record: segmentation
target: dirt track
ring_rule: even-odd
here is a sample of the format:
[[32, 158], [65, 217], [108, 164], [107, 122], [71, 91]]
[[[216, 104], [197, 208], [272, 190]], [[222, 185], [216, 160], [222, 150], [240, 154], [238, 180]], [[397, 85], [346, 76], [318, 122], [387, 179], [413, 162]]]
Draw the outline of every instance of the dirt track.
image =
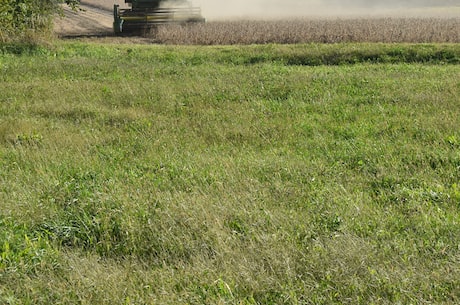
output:
[[121, 7], [124, 7], [124, 0], [96, 0], [94, 1], [81, 1], [81, 11], [74, 12], [68, 7], [64, 5], [64, 16], [56, 18], [55, 25], [55, 31], [57, 35], [61, 37], [90, 36], [112, 36], [113, 8], [114, 3], [120, 4]]

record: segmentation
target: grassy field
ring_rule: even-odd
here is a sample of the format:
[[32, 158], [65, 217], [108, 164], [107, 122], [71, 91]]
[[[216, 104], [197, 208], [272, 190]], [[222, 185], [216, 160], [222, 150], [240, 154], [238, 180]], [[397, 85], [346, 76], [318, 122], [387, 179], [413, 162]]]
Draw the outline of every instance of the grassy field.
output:
[[197, 47], [116, 45], [60, 42], [52, 47], [3, 46], [0, 55], [0, 304], [459, 304], [460, 296], [460, 44], [319, 44]]

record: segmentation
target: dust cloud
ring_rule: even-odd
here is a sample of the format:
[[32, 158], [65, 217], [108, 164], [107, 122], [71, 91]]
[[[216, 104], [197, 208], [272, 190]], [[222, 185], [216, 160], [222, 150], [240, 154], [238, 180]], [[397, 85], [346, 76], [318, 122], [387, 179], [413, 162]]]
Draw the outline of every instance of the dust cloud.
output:
[[203, 15], [209, 20], [224, 19], [264, 19], [293, 17], [354, 16], [430, 16], [460, 17], [460, 5], [457, 0], [385, 0], [277, 0], [236, 0], [232, 1], [224, 0], [192, 0], [193, 5], [201, 7]]

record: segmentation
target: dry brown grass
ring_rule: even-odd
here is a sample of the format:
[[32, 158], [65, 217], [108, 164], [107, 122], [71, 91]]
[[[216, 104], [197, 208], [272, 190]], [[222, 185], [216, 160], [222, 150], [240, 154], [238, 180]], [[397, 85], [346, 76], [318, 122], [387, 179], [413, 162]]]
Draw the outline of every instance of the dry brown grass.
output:
[[204, 45], [258, 44], [275, 43], [287, 44], [317, 42], [328, 43], [351, 42], [370, 42], [399, 43], [403, 42], [414, 43], [460, 43], [460, 18], [358, 18], [356, 19], [309, 19], [257, 21], [217, 21], [204, 24], [196, 24], [183, 26], [177, 25], [171, 25], [160, 27], [150, 34], [158, 43], [173, 44]]

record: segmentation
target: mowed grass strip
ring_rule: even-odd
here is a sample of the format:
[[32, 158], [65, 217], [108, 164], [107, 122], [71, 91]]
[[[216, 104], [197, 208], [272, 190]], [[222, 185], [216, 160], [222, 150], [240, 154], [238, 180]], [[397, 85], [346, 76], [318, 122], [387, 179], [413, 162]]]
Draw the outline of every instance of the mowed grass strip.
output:
[[[4, 53], [0, 57], [0, 248], [0, 303], [163, 304], [368, 304], [421, 303], [454, 304], [459, 303], [460, 187], [460, 73], [458, 45], [378, 45], [356, 44], [330, 45], [198, 47], [144, 46], [61, 43], [53, 48]], [[376, 54], [383, 60], [369, 60], [368, 54]]]

